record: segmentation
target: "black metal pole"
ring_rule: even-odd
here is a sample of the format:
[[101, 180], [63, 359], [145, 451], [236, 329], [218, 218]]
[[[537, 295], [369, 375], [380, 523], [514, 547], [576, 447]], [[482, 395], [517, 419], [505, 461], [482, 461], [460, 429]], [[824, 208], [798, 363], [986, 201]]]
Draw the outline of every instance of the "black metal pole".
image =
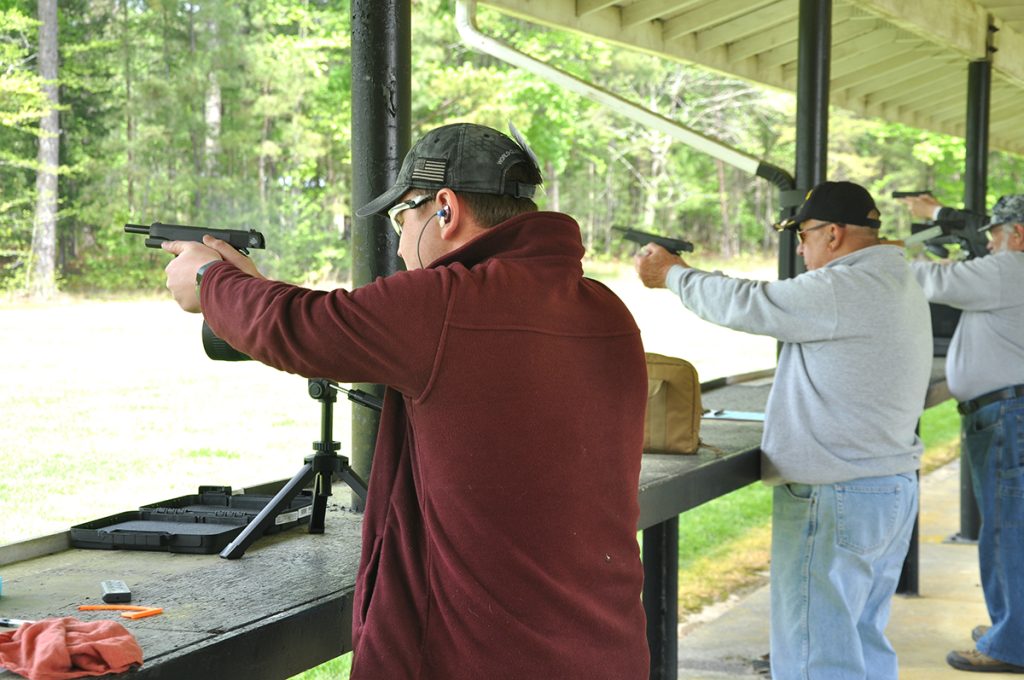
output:
[[[964, 205], [966, 210], [979, 214], [985, 214], [987, 199], [987, 165], [989, 146], [989, 124], [991, 97], [992, 65], [990, 60], [979, 60], [969, 63], [965, 145], [966, 155], [965, 164]], [[974, 541], [978, 539], [980, 526], [980, 511], [974, 494], [970, 467], [964, 454], [965, 448], [961, 442], [960, 489], [960, 531], [959, 538]]]
[[642, 595], [647, 621], [647, 637], [650, 650], [651, 662], [649, 676], [650, 680], [674, 680], [678, 675], [677, 609], [678, 605], [678, 536], [679, 518], [676, 516], [643, 531], [643, 549], [644, 581]]
[[[411, 0], [351, 0], [352, 65], [352, 121], [353, 211], [392, 186], [410, 144], [411, 54]], [[402, 266], [397, 255], [397, 239], [386, 217], [372, 216], [365, 218], [353, 217], [352, 242], [352, 286], [357, 287], [400, 270]], [[380, 414], [369, 409], [355, 408], [352, 413], [351, 466], [361, 478], [369, 479]], [[383, 395], [383, 386], [360, 383], [357, 388], [379, 397]]]
[[992, 64], [988, 59], [970, 62], [968, 72], [968, 92], [966, 116], [964, 205], [967, 210], [981, 214], [985, 214], [987, 201], [987, 164], [989, 148], [989, 118], [991, 102]]
[[[832, 9], [832, 0], [799, 0], [799, 25], [795, 177], [797, 190], [804, 193], [825, 179], [827, 174], [827, 160]], [[780, 237], [779, 278], [790, 278], [805, 270], [803, 262], [796, 254], [796, 239], [794, 234], [785, 231]]]

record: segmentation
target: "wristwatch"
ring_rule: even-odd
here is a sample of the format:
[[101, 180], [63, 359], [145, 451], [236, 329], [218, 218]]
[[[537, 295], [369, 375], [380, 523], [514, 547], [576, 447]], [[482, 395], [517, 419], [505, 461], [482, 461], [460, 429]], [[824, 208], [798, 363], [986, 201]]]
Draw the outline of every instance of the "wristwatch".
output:
[[205, 263], [199, 267], [196, 273], [196, 281], [195, 285], [197, 298], [201, 297], [200, 296], [200, 290], [202, 279], [204, 275], [206, 270], [213, 264], [221, 260], [212, 260], [212, 261]]

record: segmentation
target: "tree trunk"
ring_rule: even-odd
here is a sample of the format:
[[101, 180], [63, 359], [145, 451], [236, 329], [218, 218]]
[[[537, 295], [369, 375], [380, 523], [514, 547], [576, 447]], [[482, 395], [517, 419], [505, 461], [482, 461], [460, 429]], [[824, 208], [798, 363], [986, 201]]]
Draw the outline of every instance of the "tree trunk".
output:
[[732, 240], [731, 233], [733, 229], [729, 215], [726, 181], [725, 166], [723, 161], [716, 159], [715, 163], [718, 185], [719, 203], [721, 223], [721, 228], [719, 242], [720, 253], [723, 257], [728, 258], [733, 256], [732, 247]]
[[[205, 137], [200, 135], [196, 127], [190, 127], [190, 138], [192, 145], [192, 155], [194, 176], [197, 180], [203, 177], [204, 161]], [[191, 60], [195, 62], [197, 53], [195, 15], [199, 8], [192, 5], [193, 9], [187, 10], [189, 21], [188, 25], [189, 39], [189, 52]], [[202, 204], [202, 195], [198, 183], [193, 193], [193, 208], [194, 214], [199, 214]]]
[[593, 253], [594, 247], [596, 214], [595, 206], [597, 205], [596, 186], [597, 179], [595, 163], [592, 161], [587, 164], [587, 172], [588, 178], [587, 187], [587, 194], [588, 198], [586, 212], [585, 241], [585, 246], [588, 253]]
[[135, 214], [134, 183], [135, 169], [134, 146], [135, 132], [133, 114], [133, 96], [132, 87], [133, 83], [132, 58], [130, 37], [132, 33], [130, 29], [129, 17], [128, 0], [121, 0], [123, 27], [121, 38], [124, 46], [125, 103], [126, 147], [127, 165], [126, 169], [127, 185], [126, 189], [127, 211], [129, 217], [134, 218]]
[[555, 212], [560, 212], [561, 209], [560, 204], [559, 185], [558, 178], [554, 170], [553, 162], [549, 161], [546, 164], [547, 183], [548, 209]]
[[56, 293], [55, 265], [56, 261], [56, 227], [58, 206], [59, 126], [57, 77], [58, 73], [58, 51], [57, 0], [38, 0], [39, 34], [39, 73], [44, 82], [43, 89], [50, 107], [41, 121], [36, 187], [37, 199], [32, 242], [32, 251], [29, 275], [29, 289], [32, 296], [38, 299], [48, 299]]
[[206, 138], [205, 142], [206, 168], [208, 176], [215, 176], [217, 172], [218, 160], [220, 152], [220, 143], [222, 116], [222, 92], [216, 73], [212, 72], [208, 74], [208, 87], [205, 105]]
[[[264, 116], [261, 131], [258, 160], [258, 184], [260, 203], [260, 211], [261, 217], [265, 219], [267, 214], [268, 188], [269, 175], [268, 170], [268, 165], [271, 161], [266, 152], [266, 143], [270, 137], [272, 121], [270, 116]], [[264, 85], [262, 93], [265, 97], [270, 94], [270, 84], [269, 82]]]

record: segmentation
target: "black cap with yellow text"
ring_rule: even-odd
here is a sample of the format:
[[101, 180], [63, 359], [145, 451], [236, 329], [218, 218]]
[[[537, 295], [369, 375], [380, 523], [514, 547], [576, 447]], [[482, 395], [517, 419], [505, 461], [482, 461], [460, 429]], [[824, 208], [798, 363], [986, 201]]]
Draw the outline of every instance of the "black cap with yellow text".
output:
[[802, 222], [811, 219], [815, 219], [838, 224], [880, 228], [882, 222], [871, 214], [878, 215], [878, 210], [873, 199], [868, 191], [855, 183], [844, 181], [827, 181], [819, 184], [810, 191], [795, 215], [781, 221], [773, 226], [778, 230], [797, 229]]

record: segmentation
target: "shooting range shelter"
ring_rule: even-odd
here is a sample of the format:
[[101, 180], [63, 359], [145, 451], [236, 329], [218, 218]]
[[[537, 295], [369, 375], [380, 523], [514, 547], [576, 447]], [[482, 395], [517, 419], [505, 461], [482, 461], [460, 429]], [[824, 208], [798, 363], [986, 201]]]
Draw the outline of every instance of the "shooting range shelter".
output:
[[[481, 4], [529, 21], [571, 31], [797, 93], [796, 152], [792, 172], [772, 173], [792, 211], [795, 199], [826, 176], [829, 103], [889, 120], [966, 137], [967, 147], [965, 207], [984, 211], [988, 145], [1019, 153], [1024, 151], [1024, 108], [1016, 107], [1024, 80], [1023, 1], [917, 0], [494, 0]], [[108, 575], [114, 561], [119, 575], [159, 601], [166, 613], [130, 627], [144, 649], [146, 662], [133, 678], [254, 679], [287, 677], [351, 650], [352, 594], [360, 551], [360, 518], [353, 513], [332, 512], [321, 537], [292, 531], [261, 539], [256, 550], [238, 560], [154, 552], [69, 550], [67, 532], [0, 547], [4, 578], [40, 616], [75, 616], [70, 604]], [[759, 480], [760, 423], [708, 422], [701, 434], [722, 453], [703, 451], [696, 457], [645, 455], [640, 483], [640, 523], [644, 533], [645, 603], [652, 656], [651, 679], [677, 677], [676, 592], [679, 513]], [[351, 0], [352, 48], [353, 205], [361, 205], [391, 186], [411, 141], [411, 0]], [[399, 270], [395, 237], [385, 217], [355, 218], [353, 234], [353, 283], [357, 286]], [[708, 407], [763, 411], [769, 380], [763, 374], [718, 379], [702, 385]], [[359, 475], [368, 476], [378, 417], [369, 409], [353, 409], [352, 465]], [[799, 267], [791, 234], [780, 239], [780, 276], [793, 276]], [[948, 400], [940, 359], [936, 360], [927, 406]], [[905, 572], [904, 591], [916, 592], [916, 564]], [[451, 3], [471, 16], [476, 2]], [[267, 494], [277, 488], [270, 484], [246, 492]], [[365, 390], [381, 394], [380, 386], [359, 385]], [[15, 677], [0, 671], [0, 680]]]
[[[981, 214], [986, 211], [987, 159], [990, 146], [1009, 152], [1024, 153], [1024, 34], [1024, 0], [484, 0], [479, 4], [521, 19], [698, 66], [796, 94], [796, 149], [792, 173], [761, 174], [755, 162], [749, 170], [778, 184], [783, 212], [790, 215], [808, 189], [827, 178], [829, 106], [833, 104], [857, 113], [965, 138], [964, 208]], [[410, 4], [353, 0], [353, 53], [353, 66], [353, 167], [356, 174], [353, 205], [360, 205], [390, 186], [409, 143], [410, 45], [380, 41], [382, 35], [409, 38]], [[644, 530], [645, 592], [653, 678], [676, 677], [675, 557], [678, 549], [678, 516]], [[378, 249], [355, 250], [356, 265], [367, 274], [355, 284], [395, 271], [394, 249], [385, 248], [386, 221], [379, 217], [356, 222], [356, 232]], [[486, 47], [486, 36], [474, 41], [476, 0], [456, 0], [459, 28], [469, 45], [559, 82], [544, 66]], [[966, 466], [961, 466], [961, 537], [976, 539], [979, 520]], [[367, 469], [376, 423], [353, 422], [353, 452], [355, 469]], [[794, 276], [802, 270], [792, 233], [780, 237], [779, 278]], [[913, 595], [918, 591], [917, 531], [899, 590]], [[566, 87], [640, 120], [594, 85], [566, 82]], [[928, 406], [950, 397], [934, 384]]]

